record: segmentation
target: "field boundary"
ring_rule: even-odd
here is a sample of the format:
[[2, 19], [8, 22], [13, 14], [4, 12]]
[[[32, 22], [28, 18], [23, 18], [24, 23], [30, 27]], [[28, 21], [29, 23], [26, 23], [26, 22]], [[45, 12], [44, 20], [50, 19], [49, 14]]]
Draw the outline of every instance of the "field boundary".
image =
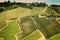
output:
[[37, 31], [40, 33], [38, 29], [36, 30], [26, 37], [21, 40], [23, 40], [29, 37]]

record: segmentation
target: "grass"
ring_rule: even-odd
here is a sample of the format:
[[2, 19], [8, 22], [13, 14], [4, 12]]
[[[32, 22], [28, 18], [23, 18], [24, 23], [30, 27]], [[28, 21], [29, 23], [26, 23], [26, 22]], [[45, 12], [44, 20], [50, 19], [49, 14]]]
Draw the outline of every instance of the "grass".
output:
[[6, 25], [6, 28], [1, 31], [0, 32], [0, 37], [4, 38], [4, 40], [16, 40], [15, 35], [21, 32], [20, 31], [20, 30], [18, 25], [16, 21], [12, 21], [7, 27]]
[[31, 10], [32, 9], [25, 8], [19, 7], [21, 8], [17, 8], [10, 10], [4, 11], [1, 13], [0, 14], [0, 20], [12, 19], [13, 18], [22, 17], [30, 15], [41, 14], [43, 9], [45, 8], [41, 7], [35, 7]]
[[60, 40], [60, 33], [59, 33], [57, 34], [56, 34], [53, 36], [48, 39], [50, 40]]
[[13, 19], [11, 18], [23, 17], [29, 15], [31, 15], [31, 10], [27, 8], [15, 8], [17, 9], [8, 10], [1, 13], [0, 14], [0, 20]]
[[43, 11], [41, 11], [45, 8], [43, 7], [34, 7], [32, 10], [32, 15], [35, 15], [42, 14]]
[[0, 14], [0, 20], [12, 19], [13, 18], [22, 17], [26, 16], [31, 15], [41, 14], [43, 9], [45, 8], [41, 7], [35, 7], [31, 10], [32, 9], [25, 8], [19, 7], [21, 8], [17, 8], [10, 10], [5, 11], [1, 13]]
[[38, 40], [41, 36], [40, 32], [37, 30], [35, 32], [31, 32], [33, 33], [23, 39], [24, 40]]

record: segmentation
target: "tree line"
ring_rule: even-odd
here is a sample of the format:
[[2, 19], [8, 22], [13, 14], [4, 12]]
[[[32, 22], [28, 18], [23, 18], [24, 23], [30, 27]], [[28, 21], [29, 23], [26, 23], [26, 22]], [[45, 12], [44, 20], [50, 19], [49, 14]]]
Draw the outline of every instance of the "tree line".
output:
[[9, 2], [4, 1], [6, 2], [0, 3], [0, 12], [5, 11], [3, 10], [8, 10], [13, 9], [19, 7], [23, 7], [31, 9], [34, 7], [44, 7], [48, 4], [44, 3], [40, 3], [36, 2], [32, 3], [24, 3], [20, 2], [16, 3], [15, 1], [13, 2], [7, 1]]

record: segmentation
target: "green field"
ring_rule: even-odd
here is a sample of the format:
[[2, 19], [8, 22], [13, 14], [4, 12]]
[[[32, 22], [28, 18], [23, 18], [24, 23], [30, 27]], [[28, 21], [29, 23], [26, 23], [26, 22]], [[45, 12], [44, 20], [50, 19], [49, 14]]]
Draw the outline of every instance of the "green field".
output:
[[5, 11], [1, 13], [0, 14], [0, 20], [5, 20], [14, 18], [21, 17], [19, 18], [26, 16], [31, 15], [31, 10], [27, 8], [16, 8], [14, 9]]
[[23, 40], [37, 40], [41, 37], [42, 37], [39, 31], [37, 29], [35, 32], [31, 32], [33, 33], [28, 36], [22, 39]]
[[43, 7], [34, 7], [32, 10], [32, 15], [35, 15], [42, 14], [43, 11], [41, 11], [45, 8]]
[[60, 40], [60, 33], [59, 33], [57, 34], [56, 34], [53, 36], [48, 39], [50, 40]]
[[16, 40], [15, 35], [19, 33], [20, 33], [19, 25], [18, 25], [16, 21], [12, 21], [9, 25], [5, 26], [7, 27], [1, 31], [0, 32], [0, 38], [4, 38], [4, 40]]
[[41, 14], [43, 9], [45, 8], [43, 7], [34, 7], [33, 9], [23, 8], [19, 8], [21, 7], [10, 10], [4, 11], [1, 13], [0, 14], [0, 20], [4, 20], [11, 19], [19, 17], [21, 18], [22, 17], [30, 15], [34, 15]]

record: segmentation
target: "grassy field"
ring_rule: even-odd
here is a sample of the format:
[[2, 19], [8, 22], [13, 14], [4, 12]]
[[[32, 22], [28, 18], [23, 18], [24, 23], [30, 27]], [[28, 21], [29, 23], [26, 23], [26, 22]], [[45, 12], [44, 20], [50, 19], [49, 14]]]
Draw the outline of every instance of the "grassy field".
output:
[[42, 37], [39, 31], [37, 29], [35, 32], [31, 32], [33, 33], [28, 36], [22, 39], [23, 40], [37, 40], [41, 37]]
[[41, 10], [44, 10], [44, 7], [34, 7], [32, 10], [32, 15], [35, 15], [42, 14], [43, 11]]
[[52, 22], [52, 20], [47, 20], [49, 19], [45, 18], [33, 17], [37, 24], [38, 28], [45, 36], [46, 37], [48, 38], [53, 35], [57, 33], [59, 33], [59, 31], [55, 28], [57, 27], [55, 23]]
[[56, 34], [53, 36], [48, 39], [50, 40], [60, 40], [60, 33], [59, 33], [57, 34]]
[[15, 8], [17, 9], [8, 10], [1, 13], [0, 14], [0, 20], [13, 19], [11, 18], [23, 17], [29, 15], [31, 15], [31, 10], [27, 8]]
[[35, 7], [32, 9], [24, 8], [18, 7], [20, 8], [17, 8], [10, 10], [5, 11], [1, 13], [0, 14], [0, 20], [13, 19], [11, 18], [23, 17], [28, 15], [32, 15], [41, 14], [43, 9], [45, 8], [43, 7]]
[[0, 32], [0, 38], [4, 38], [4, 40], [16, 40], [15, 35], [19, 33], [20, 33], [19, 25], [18, 25], [16, 21], [12, 21], [7, 27], [6, 25], [6, 28], [1, 31]]

